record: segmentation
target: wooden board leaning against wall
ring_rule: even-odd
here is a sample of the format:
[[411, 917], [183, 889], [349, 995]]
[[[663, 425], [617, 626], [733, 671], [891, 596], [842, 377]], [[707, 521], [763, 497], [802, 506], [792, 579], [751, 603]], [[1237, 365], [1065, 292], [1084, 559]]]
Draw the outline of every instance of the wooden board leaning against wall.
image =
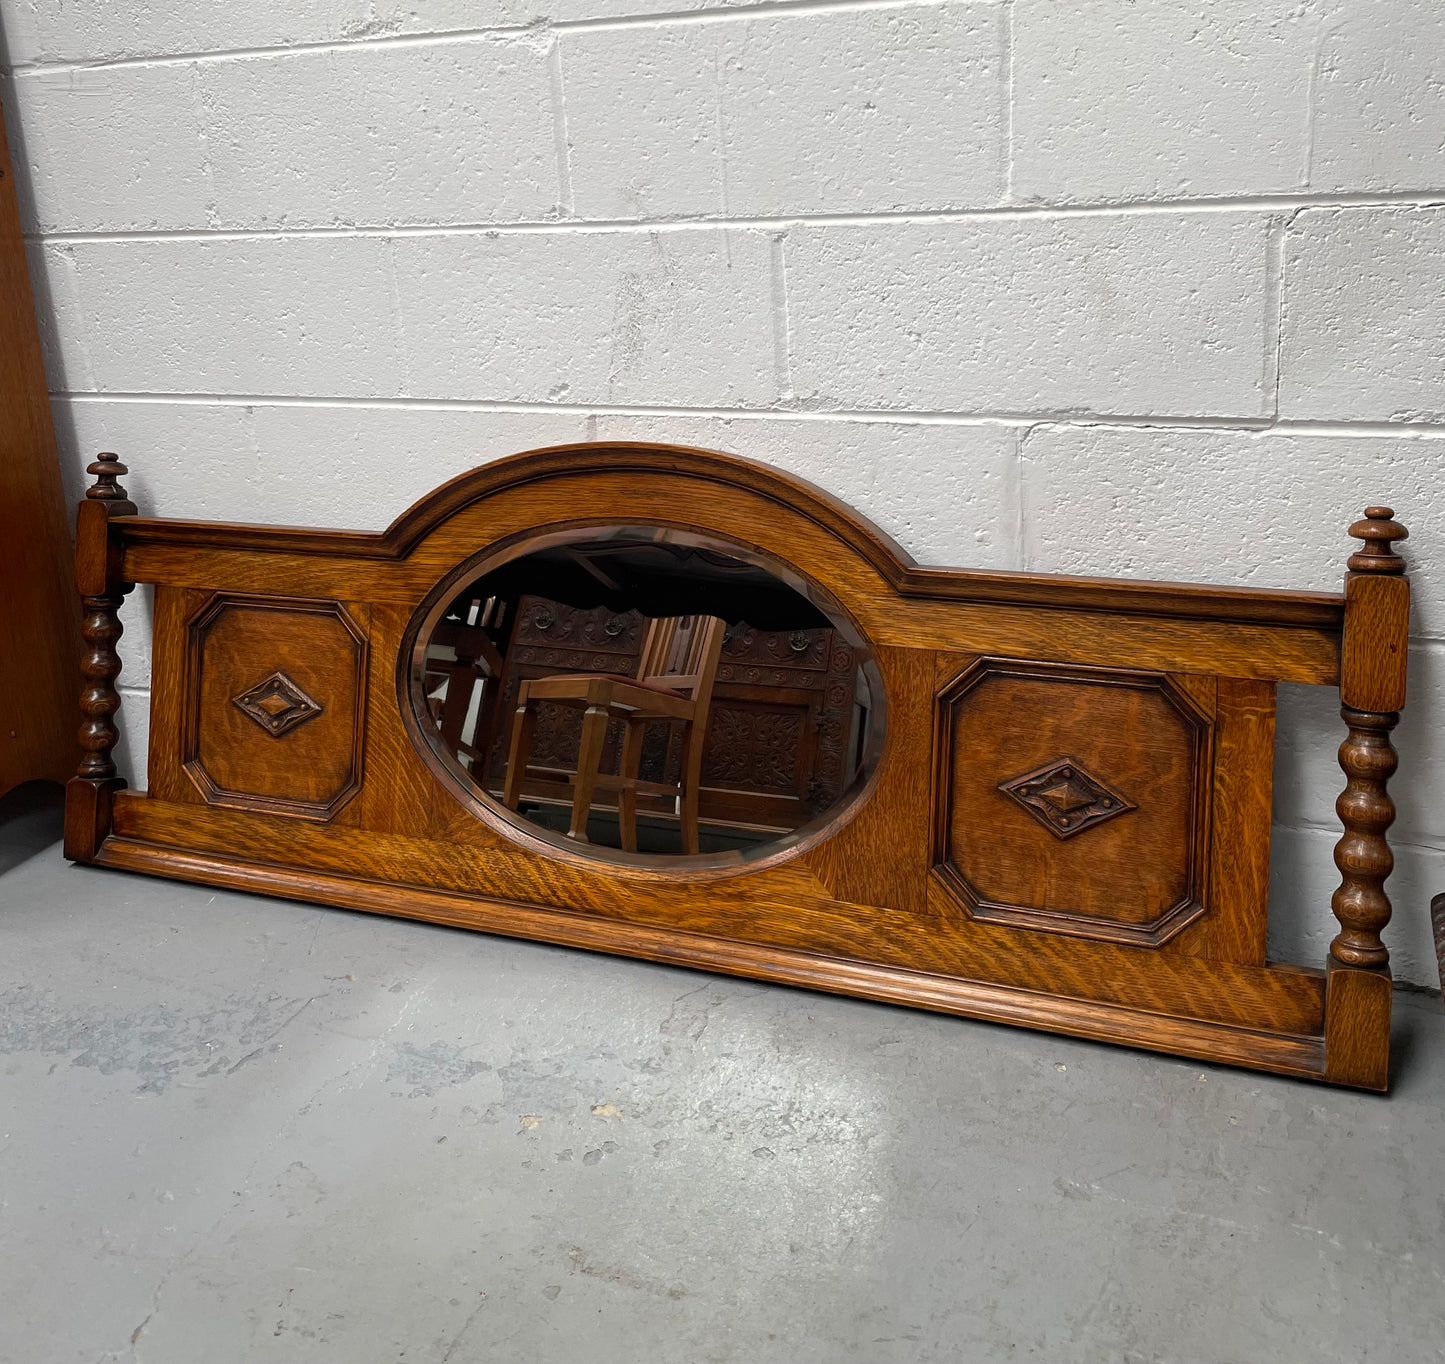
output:
[[0, 593], [0, 795], [29, 780], [64, 781], [73, 770], [76, 723], [70, 685], [79, 659], [79, 614], [70, 586], [71, 548], [49, 398], [13, 173], [3, 125], [0, 121], [0, 413]]

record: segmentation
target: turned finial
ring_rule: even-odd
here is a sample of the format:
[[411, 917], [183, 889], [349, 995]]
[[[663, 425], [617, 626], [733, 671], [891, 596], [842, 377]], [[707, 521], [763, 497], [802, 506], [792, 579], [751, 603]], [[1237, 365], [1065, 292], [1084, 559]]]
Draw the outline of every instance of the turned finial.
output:
[[128, 501], [128, 494], [118, 481], [119, 476], [127, 474], [129, 470], [119, 459], [117, 454], [103, 451], [87, 468], [87, 472], [95, 477], [96, 481], [86, 492], [86, 499], [106, 501]]
[[1365, 509], [1364, 519], [1356, 522], [1349, 527], [1348, 535], [1364, 542], [1362, 547], [1350, 556], [1346, 564], [1352, 572], [1369, 573], [1403, 574], [1406, 568], [1405, 561], [1394, 552], [1393, 541], [1408, 539], [1408, 530], [1393, 519], [1394, 513], [1390, 507], [1372, 506]]

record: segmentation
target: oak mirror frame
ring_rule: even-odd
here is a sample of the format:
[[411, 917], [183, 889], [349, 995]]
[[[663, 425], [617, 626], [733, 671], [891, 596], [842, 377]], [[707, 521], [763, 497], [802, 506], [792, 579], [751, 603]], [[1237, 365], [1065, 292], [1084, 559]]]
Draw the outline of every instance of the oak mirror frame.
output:
[[[734, 456], [676, 445], [595, 442], [536, 450], [481, 466], [430, 492], [380, 534], [140, 517], [115, 454], [98, 455], [76, 525], [76, 582], [82, 604], [80, 765], [67, 790], [65, 853], [73, 861], [638, 957], [1381, 1091], [1390, 1084], [1389, 843], [1394, 729], [1405, 701], [1410, 588], [1393, 510], [1371, 505], [1354, 524], [1339, 593], [923, 567], [855, 510], [803, 480]], [[1337, 688], [1343, 721], [1336, 933], [1324, 962], [1277, 963], [1266, 954], [1277, 686], [1280, 682]], [[710, 577], [788, 595], [794, 611], [722, 641], [751, 612], [693, 599], [544, 601], [488, 589], [494, 575], [577, 553], [598, 569], [617, 550], [636, 560], [661, 553]], [[700, 744], [687, 749], [707, 778], [689, 784], [667, 733], [703, 735], [698, 686], [713, 681], [712, 701], [782, 718], [768, 732], [798, 735], [811, 716], [848, 735], [845, 763], [788, 788], [719, 776]], [[139, 582], [155, 585], [146, 789], [128, 789], [115, 764], [124, 596]], [[543, 703], [583, 712], [567, 763]], [[490, 677], [497, 705], [480, 741], [467, 686]], [[566, 610], [585, 650], [557, 649], [547, 633]], [[733, 672], [763, 662], [783, 670], [765, 689]], [[647, 823], [666, 829], [673, 853], [644, 842]], [[590, 821], [611, 806], [618, 845]], [[749, 825], [729, 849], [702, 837]]]
[[[564, 861], [601, 863], [626, 876], [694, 880], [732, 875], [789, 859], [831, 836], [867, 798], [885, 745], [887, 702], [881, 675], [860, 628], [827, 592], [772, 553], [677, 524], [599, 521], [540, 528], [488, 546], [459, 565], [428, 593], [403, 641], [398, 681], [406, 730], [439, 780], [467, 810], [518, 845]], [[694, 722], [676, 689], [687, 658], [688, 630], [719, 635], [698, 685], [700, 851], [687, 853], [680, 825]], [[608, 713], [595, 772], [579, 769], [590, 680], [600, 684]], [[630, 799], [644, 845], [622, 829], [629, 715], [641, 715], [633, 776], [645, 789]], [[513, 803], [506, 799], [519, 731], [530, 722], [534, 729]], [[640, 680], [662, 635], [654, 697]], [[588, 776], [587, 806], [577, 813], [578, 788]], [[526, 703], [527, 693], [549, 688], [554, 698]], [[527, 762], [544, 746], [551, 769]]]

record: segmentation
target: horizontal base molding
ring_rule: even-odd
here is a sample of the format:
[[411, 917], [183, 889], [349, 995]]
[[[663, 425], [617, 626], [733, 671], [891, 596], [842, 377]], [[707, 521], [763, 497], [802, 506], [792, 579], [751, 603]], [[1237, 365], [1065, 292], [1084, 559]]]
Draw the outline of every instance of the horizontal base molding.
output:
[[1250, 1029], [987, 983], [875, 965], [850, 959], [619, 922], [561, 910], [421, 888], [389, 885], [321, 872], [297, 870], [208, 853], [201, 855], [130, 838], [111, 836], [92, 859], [95, 865], [545, 942], [746, 977], [1041, 1030], [1303, 1078], [1325, 1079], [1325, 1038]]

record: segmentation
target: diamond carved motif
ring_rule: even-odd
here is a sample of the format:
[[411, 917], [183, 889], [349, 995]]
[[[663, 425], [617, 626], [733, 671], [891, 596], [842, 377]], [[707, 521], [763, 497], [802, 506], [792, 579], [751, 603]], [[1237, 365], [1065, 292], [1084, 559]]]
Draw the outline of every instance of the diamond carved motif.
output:
[[254, 721], [274, 737], [280, 737], [304, 722], [322, 713], [323, 707], [309, 696], [291, 679], [278, 670], [240, 695], [233, 698], [233, 702]]
[[1086, 772], [1074, 758], [1064, 757], [999, 785], [997, 789], [1017, 802], [1058, 838], [1067, 839], [1110, 819], [1137, 809], [1136, 805], [1110, 786]]

